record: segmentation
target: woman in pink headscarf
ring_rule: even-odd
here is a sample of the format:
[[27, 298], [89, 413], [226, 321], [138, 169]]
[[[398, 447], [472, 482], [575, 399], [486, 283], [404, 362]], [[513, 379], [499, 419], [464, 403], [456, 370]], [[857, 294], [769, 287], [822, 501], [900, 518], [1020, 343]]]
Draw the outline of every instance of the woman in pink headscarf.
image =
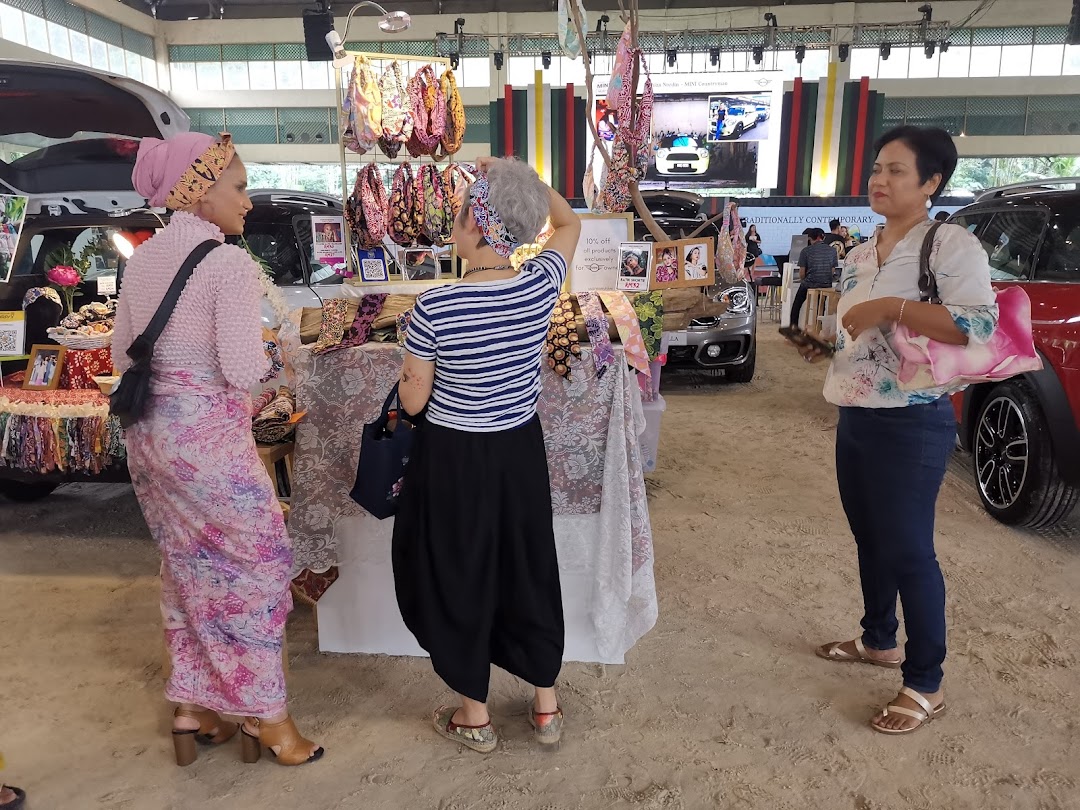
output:
[[[289, 587], [293, 559], [282, 512], [252, 437], [250, 388], [273, 372], [260, 327], [260, 268], [242, 248], [221, 244], [197, 264], [153, 350], [151, 396], [144, 416], [126, 430], [128, 462], [137, 497], [149, 527], [162, 552], [162, 612], [172, 668], [165, 695], [179, 705], [174, 715], [173, 736], [178, 766], [192, 763], [197, 755], [196, 743], [223, 743], [236, 734], [238, 723], [223, 720], [222, 714], [246, 718], [242, 731], [244, 762], [255, 762], [266, 746], [281, 764], [296, 765], [320, 758], [322, 749], [300, 735], [287, 712], [282, 657], [283, 630], [292, 603]], [[113, 347], [114, 362], [122, 373], [132, 364], [126, 352], [136, 337], [146, 329], [184, 261], [198, 246], [242, 234], [251, 203], [246, 192], [248, 175], [227, 134], [218, 138], [189, 132], [165, 141], [149, 138], [142, 140], [133, 175], [134, 186], [154, 206], [172, 210], [170, 225], [137, 248], [127, 265], [117, 311]]]

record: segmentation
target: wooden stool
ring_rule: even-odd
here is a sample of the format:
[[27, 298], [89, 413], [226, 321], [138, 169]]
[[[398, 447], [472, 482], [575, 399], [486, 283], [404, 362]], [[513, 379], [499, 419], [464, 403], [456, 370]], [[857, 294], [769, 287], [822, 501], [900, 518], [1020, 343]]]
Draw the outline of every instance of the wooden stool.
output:
[[834, 290], [826, 288], [827, 289], [808, 289], [806, 303], [804, 308], [806, 320], [804, 330], [809, 334], [817, 336], [821, 334], [822, 328], [821, 320], [836, 312], [836, 305], [839, 299], [839, 293]]
[[270, 445], [258, 444], [257, 448], [260, 457], [274, 486], [275, 493], [281, 501], [289, 503], [290, 497], [282, 493], [278, 473], [278, 465], [281, 461], [284, 465], [285, 480], [290, 493], [293, 479], [293, 472], [292, 463], [295, 446], [293, 442]]

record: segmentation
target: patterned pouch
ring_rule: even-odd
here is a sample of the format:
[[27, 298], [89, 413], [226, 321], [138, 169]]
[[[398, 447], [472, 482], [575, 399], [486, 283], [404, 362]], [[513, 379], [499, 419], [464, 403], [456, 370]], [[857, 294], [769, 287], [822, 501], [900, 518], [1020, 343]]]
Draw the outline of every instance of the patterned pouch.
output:
[[407, 145], [409, 153], [412, 157], [419, 157], [423, 155], [434, 155], [438, 150], [445, 130], [446, 114], [446, 103], [441, 86], [431, 66], [427, 65], [417, 72], [408, 85], [408, 91], [414, 114], [414, 128]]
[[571, 18], [570, 3], [576, 4], [583, 32], [588, 32], [588, 19], [583, 0], [558, 0], [559, 30], [558, 28], [560, 47], [563, 53], [576, 60], [581, 54], [581, 50], [575, 27], [570, 25]]
[[355, 84], [354, 102], [352, 114], [352, 133], [364, 153], [375, 147], [382, 133], [382, 94], [371, 63], [365, 56], [356, 57], [353, 80]]
[[312, 354], [317, 355], [325, 353], [340, 343], [347, 327], [355, 317], [358, 305], [355, 300], [351, 301], [343, 298], [334, 298], [324, 302], [322, 308], [322, 321], [319, 339], [312, 348]]
[[384, 72], [379, 83], [382, 105], [382, 136], [379, 140], [379, 146], [386, 156], [395, 159], [403, 146], [411, 137], [413, 128], [413, 118], [412, 105], [404, 81], [400, 62], [394, 61]]
[[357, 173], [356, 187], [346, 204], [346, 216], [355, 239], [361, 249], [370, 250], [380, 246], [387, 232], [387, 193], [377, 166], [372, 163]]
[[440, 83], [446, 106], [446, 116], [444, 132], [441, 141], [441, 151], [437, 159], [448, 157], [459, 151], [462, 145], [466, 126], [465, 110], [453, 71], [448, 68], [442, 75]]
[[418, 182], [423, 191], [424, 203], [424, 234], [433, 244], [442, 246], [451, 242], [454, 216], [453, 207], [442, 181], [442, 176], [434, 164], [426, 164], [421, 168], [418, 178]]
[[339, 121], [339, 127], [342, 141], [346, 149], [355, 153], [362, 154], [366, 151], [357, 138], [354, 127], [354, 116], [357, 105], [357, 91], [359, 56], [354, 63], [349, 83], [343, 95]]
[[409, 163], [402, 163], [394, 175], [389, 204], [387, 233], [396, 244], [405, 247], [412, 247], [420, 234], [417, 217], [416, 183]]
[[611, 164], [602, 174], [598, 204], [600, 212], [617, 213], [628, 210], [632, 199], [630, 189], [631, 183], [644, 177], [648, 166], [651, 137], [651, 123], [654, 100], [653, 86], [643, 52], [635, 49], [625, 64], [622, 84], [625, 89], [620, 92], [621, 103], [618, 109], [618, 120], [625, 123], [631, 120], [632, 106], [636, 88], [632, 86], [635, 60], [640, 63], [640, 69], [645, 77], [642, 99], [639, 105], [636, 126], [632, 129], [628, 126], [619, 126], [612, 141]]
[[443, 187], [451, 205], [453, 217], [455, 220], [464, 205], [464, 195], [469, 185], [475, 180], [475, 176], [461, 164], [452, 164], [444, 170], [442, 175]]

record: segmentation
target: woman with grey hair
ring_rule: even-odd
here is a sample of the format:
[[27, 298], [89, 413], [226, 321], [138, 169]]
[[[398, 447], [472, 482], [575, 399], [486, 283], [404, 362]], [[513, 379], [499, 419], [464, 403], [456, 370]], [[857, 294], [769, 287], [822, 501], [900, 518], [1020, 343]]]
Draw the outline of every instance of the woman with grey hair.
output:
[[[478, 161], [478, 178], [469, 188], [453, 230], [457, 251], [470, 267], [460, 283], [430, 290], [419, 296], [408, 329], [400, 389], [401, 405], [411, 414], [428, 413], [419, 430], [402, 487], [393, 539], [393, 562], [397, 599], [405, 623], [431, 657], [435, 672], [461, 696], [461, 706], [443, 706], [434, 713], [434, 727], [443, 736], [484, 754], [494, 750], [498, 739], [486, 706], [491, 664], [495, 664], [536, 687], [529, 715], [539, 744], [554, 745], [560, 742], [563, 718], [553, 687], [562, 663], [564, 632], [561, 592], [552, 521], [551, 496], [543, 432], [536, 412], [548, 325], [580, 233], [580, 222], [564, 198], [541, 181], [530, 165], [490, 158]], [[549, 216], [554, 230], [541, 253], [515, 270], [508, 260], [516, 246], [534, 242]]]

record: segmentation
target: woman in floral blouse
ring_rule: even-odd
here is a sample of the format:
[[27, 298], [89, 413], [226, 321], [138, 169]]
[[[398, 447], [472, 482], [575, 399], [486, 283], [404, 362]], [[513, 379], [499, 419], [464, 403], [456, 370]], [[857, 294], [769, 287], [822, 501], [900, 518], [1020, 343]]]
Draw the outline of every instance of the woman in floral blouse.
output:
[[[935, 505], [957, 431], [948, 389], [902, 391], [897, 380], [899, 361], [893, 342], [898, 323], [935, 341], [957, 345], [988, 342], [996, 327], [998, 315], [987, 256], [976, 239], [959, 226], [943, 225], [935, 236], [930, 259], [943, 304], [920, 302], [919, 253], [931, 226], [927, 211], [944, 189], [957, 165], [957, 150], [945, 131], [907, 126], [889, 131], [879, 140], [869, 190], [872, 209], [886, 220], [870, 241], [850, 252], [842, 277], [842, 294], [837, 313], [841, 326], [824, 390], [826, 399], [840, 408], [836, 448], [837, 475], [842, 502], [857, 544], [864, 608], [860, 638], [823, 645], [816, 653], [833, 662], [856, 662], [903, 670], [903, 687], [897, 697], [871, 719], [873, 729], [882, 733], [903, 734], [917, 730], [945, 710], [941, 685], [946, 647], [944, 582], [934, 548]], [[908, 638], [903, 661], [897, 646], [896, 596], [900, 595]], [[818, 351], [800, 349], [808, 362], [822, 359]]]

